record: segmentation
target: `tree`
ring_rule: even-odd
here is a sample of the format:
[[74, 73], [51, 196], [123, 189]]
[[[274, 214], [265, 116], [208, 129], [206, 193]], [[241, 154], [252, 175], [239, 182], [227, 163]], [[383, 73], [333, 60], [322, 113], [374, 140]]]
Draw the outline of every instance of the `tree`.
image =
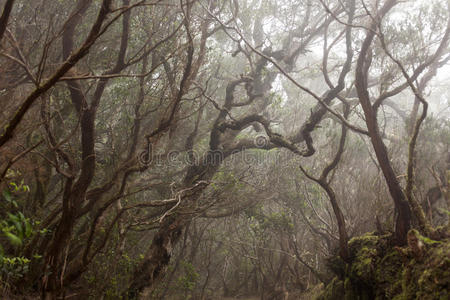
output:
[[[444, 1], [413, 6], [394, 0], [367, 3], [355, 1], [161, 1], [133, 0], [21, 1], [6, 1], [0, 20], [0, 100], [4, 108], [0, 144], [0, 185], [9, 201], [7, 211], [31, 223], [35, 234], [24, 235], [21, 248], [7, 247], [6, 257], [25, 257], [30, 267], [22, 282], [11, 283], [19, 294], [34, 285], [43, 298], [52, 299], [73, 293], [88, 297], [87, 285], [93, 287], [90, 295], [133, 298], [145, 295], [170, 295], [172, 286], [185, 296], [205, 297], [211, 287], [222, 288], [229, 294], [247, 291], [265, 296], [285, 292], [308, 274], [308, 283], [329, 280], [325, 273], [325, 259], [337, 246], [341, 257], [349, 263], [348, 240], [376, 226], [378, 231], [389, 231], [395, 217], [395, 244], [404, 245], [410, 227], [418, 226], [422, 233], [434, 238], [438, 235], [419, 205], [426, 198], [418, 193], [437, 187], [443, 196], [448, 188], [436, 168], [430, 170], [434, 181], [420, 171], [426, 163], [418, 159], [420, 153], [438, 153], [425, 147], [421, 129], [439, 133], [427, 127], [427, 112], [434, 107], [426, 96], [439, 69], [448, 62], [450, 23]], [[241, 246], [224, 245], [225, 231], [247, 231], [240, 237]], [[398, 114], [408, 138], [391, 133], [398, 119]], [[235, 263], [232, 269], [215, 261], [224, 258]], [[252, 286], [241, 285], [239, 281], [253, 278]], [[108, 271], [115, 273], [115, 282], [108, 282]], [[208, 259], [200, 262], [198, 252], [203, 252]], [[235, 220], [235, 224], [222, 223], [222, 218]], [[8, 224], [9, 214], [3, 213], [0, 217]], [[218, 248], [226, 248], [227, 253], [215, 254]], [[252, 258], [239, 257], [251, 251]], [[223, 268], [220, 278], [214, 273]], [[377, 217], [369, 215], [376, 208]]]

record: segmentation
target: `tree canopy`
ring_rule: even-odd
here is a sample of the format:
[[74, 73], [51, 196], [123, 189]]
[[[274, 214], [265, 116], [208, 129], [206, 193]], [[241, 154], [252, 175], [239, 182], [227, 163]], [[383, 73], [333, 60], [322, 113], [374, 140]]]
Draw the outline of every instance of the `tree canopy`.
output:
[[231, 0], [35, 0], [0, 0], [0, 190], [0, 289], [6, 297], [101, 299], [217, 299], [221, 297], [259, 296], [263, 299], [287, 299], [287, 292], [305, 294], [321, 283], [331, 282], [330, 257], [336, 254], [345, 264], [355, 262], [351, 239], [367, 232], [387, 235], [390, 247], [410, 247], [416, 256], [411, 239], [417, 236], [448, 245], [450, 198], [450, 93], [449, 84], [450, 2], [443, 0], [426, 1], [372, 0], [287, 0], [283, 1]]

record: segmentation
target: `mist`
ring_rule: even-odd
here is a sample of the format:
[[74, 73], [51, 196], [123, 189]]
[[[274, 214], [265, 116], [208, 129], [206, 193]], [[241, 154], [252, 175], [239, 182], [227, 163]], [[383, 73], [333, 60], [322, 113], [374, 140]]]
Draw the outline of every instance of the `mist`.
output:
[[450, 5], [449, 1], [375, 0], [179, 0], [0, 0], [0, 293], [3, 299], [281, 299], [447, 299], [450, 285], [450, 62]]

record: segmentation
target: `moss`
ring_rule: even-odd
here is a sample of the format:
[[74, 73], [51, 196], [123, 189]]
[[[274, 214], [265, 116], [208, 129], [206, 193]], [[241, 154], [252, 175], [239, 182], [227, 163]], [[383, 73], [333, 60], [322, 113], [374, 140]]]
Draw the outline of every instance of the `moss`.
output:
[[348, 269], [349, 271], [347, 275], [355, 282], [359, 285], [366, 285], [370, 286], [374, 279], [376, 265], [379, 260], [379, 255], [378, 245], [380, 242], [380, 237], [368, 234], [363, 236], [351, 239], [349, 243], [349, 248], [351, 252], [352, 261], [351, 265]]
[[374, 235], [373, 233], [368, 233], [366, 234], [361, 236], [355, 237], [350, 240], [348, 244], [349, 246], [350, 255], [352, 256], [356, 256], [359, 251], [364, 248], [368, 249], [371, 248], [376, 248], [380, 241], [382, 237]]
[[357, 295], [355, 291], [355, 289], [352, 284], [350, 278], [346, 278], [344, 282], [344, 288], [345, 292], [344, 299], [346, 300], [350, 300], [357, 299]]
[[419, 239], [424, 243], [427, 245], [431, 245], [435, 244], [442, 243], [441, 241], [437, 241], [423, 236], [419, 235]]
[[389, 246], [389, 236], [376, 236], [369, 234], [349, 240], [349, 248], [352, 260], [349, 264], [345, 264], [339, 259], [333, 259], [334, 267], [342, 274], [335, 278], [318, 299], [375, 299], [379, 300], [390, 299], [398, 300], [417, 299], [448, 299], [450, 283], [450, 238], [437, 241], [422, 236], [416, 232], [411, 231], [410, 236], [415, 236], [424, 244], [420, 246], [423, 254], [420, 258], [415, 254], [412, 244], [404, 248], [397, 248]]
[[399, 270], [403, 270], [403, 259], [398, 251], [392, 250], [382, 258], [377, 266], [375, 273], [375, 282], [377, 282], [379, 288], [377, 288], [376, 293], [377, 297], [382, 297], [379, 299], [391, 299], [402, 291], [401, 278], [402, 280], [402, 272], [399, 272]]
[[340, 300], [344, 298], [345, 293], [344, 288], [344, 284], [338, 277], [334, 277], [332, 281], [326, 286], [325, 291], [316, 299], [319, 300]]
[[429, 250], [424, 263], [417, 267], [411, 266], [410, 267], [413, 271], [411, 280], [416, 280], [417, 284], [417, 289], [416, 296], [420, 299], [440, 299], [446, 295], [448, 295], [448, 288], [450, 285], [450, 241], [447, 241], [440, 246], [436, 246]]
[[359, 251], [358, 251], [357, 255], [353, 261], [352, 266], [350, 270], [351, 274], [350, 275], [360, 279], [363, 281], [369, 281], [372, 279], [374, 268], [374, 263], [377, 258], [377, 253], [376, 249], [372, 249], [364, 247]]
[[327, 267], [336, 275], [341, 279], [344, 279], [346, 272], [347, 265], [346, 264], [342, 259], [340, 256], [332, 256], [327, 259]]

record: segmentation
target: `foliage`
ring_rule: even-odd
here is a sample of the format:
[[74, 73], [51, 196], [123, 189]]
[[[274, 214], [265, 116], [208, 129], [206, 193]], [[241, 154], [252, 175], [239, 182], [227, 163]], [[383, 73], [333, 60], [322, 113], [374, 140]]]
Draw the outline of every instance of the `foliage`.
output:
[[1, 203], [1, 208], [10, 210], [3, 215], [3, 219], [0, 219], [0, 283], [0, 287], [8, 288], [10, 284], [15, 282], [20, 279], [24, 278], [30, 270], [30, 264], [32, 261], [39, 261], [42, 257], [35, 252], [31, 258], [27, 258], [23, 256], [23, 251], [26, 244], [30, 241], [33, 236], [46, 233], [46, 229], [40, 230], [36, 230], [36, 223], [29, 218], [25, 217], [23, 213], [19, 211], [20, 205], [20, 199], [21, 193], [30, 191], [29, 187], [22, 180], [19, 185], [14, 182], [9, 183], [9, 189], [3, 190], [2, 194], [4, 202]]
[[[390, 246], [391, 235], [379, 236], [368, 234], [350, 241], [353, 258], [351, 262], [345, 266], [345, 272], [331, 281], [317, 299], [399, 299], [445, 299], [449, 291], [450, 281], [450, 240], [434, 241], [423, 244], [424, 252], [422, 259], [413, 255], [413, 245], [403, 248]], [[424, 236], [419, 238], [423, 240]]]
[[293, 224], [291, 218], [284, 212], [276, 212], [265, 214], [261, 209], [253, 208], [245, 211], [250, 223], [250, 227], [255, 233], [259, 234], [263, 234], [267, 231], [276, 232], [285, 232], [290, 233], [293, 229]]
[[[392, 231], [397, 239], [396, 246], [405, 246], [408, 230], [415, 227], [416, 216], [425, 208], [427, 219], [419, 218], [420, 223], [443, 225], [448, 220], [450, 122], [448, 119], [449, 83], [442, 70], [449, 67], [449, 1], [394, 1], [239, 0], [13, 0], [2, 1], [0, 12], [0, 281], [7, 298], [25, 298], [32, 294], [55, 298], [154, 298], [215, 299], [221, 297], [300, 298], [302, 294], [316, 295], [321, 284], [338, 275], [325, 291], [330, 296], [342, 293], [342, 298], [410, 297], [439, 281], [431, 274], [445, 275], [435, 261], [428, 264], [440, 270], [424, 269], [424, 275], [416, 275], [413, 260], [420, 269], [426, 259], [420, 247], [392, 248], [389, 234]], [[429, 256], [445, 254], [432, 251], [446, 248], [443, 234], [440, 238], [409, 230], [409, 237], [423, 244]], [[326, 260], [339, 246], [342, 255]]]
[[181, 261], [182, 275], [177, 278], [177, 288], [186, 293], [190, 291], [194, 290], [195, 287], [197, 283], [199, 276], [199, 275], [196, 271], [194, 266], [190, 263], [185, 261]]

